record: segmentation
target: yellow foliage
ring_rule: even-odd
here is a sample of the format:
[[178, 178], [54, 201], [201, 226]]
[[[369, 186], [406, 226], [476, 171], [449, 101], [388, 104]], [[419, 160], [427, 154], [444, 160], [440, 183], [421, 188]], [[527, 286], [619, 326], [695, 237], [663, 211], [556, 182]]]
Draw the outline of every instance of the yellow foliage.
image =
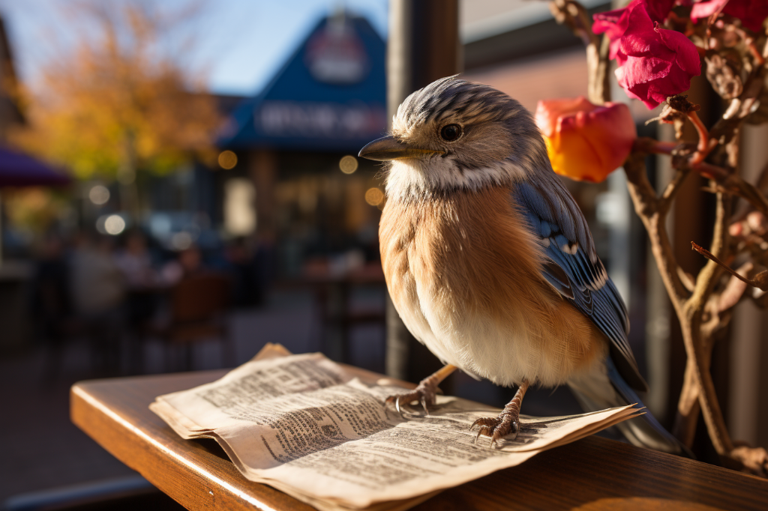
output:
[[3, 200], [10, 224], [25, 229], [38, 232], [43, 232], [66, 211], [68, 201], [64, 195], [48, 188], [33, 187], [4, 190], [3, 195]]
[[83, 32], [71, 55], [51, 61], [45, 69], [41, 91], [30, 103], [31, 127], [14, 135], [14, 140], [23, 147], [50, 160], [69, 166], [77, 177], [88, 178], [94, 175], [114, 176], [122, 166], [130, 165], [138, 170], [160, 173], [169, 172], [194, 156], [211, 162], [214, 157], [213, 136], [221, 121], [214, 100], [210, 95], [198, 92], [189, 74], [162, 46], [169, 32], [183, 20], [151, 9], [142, 0], [109, 1], [91, 0], [74, 4], [75, 16], [98, 30]]

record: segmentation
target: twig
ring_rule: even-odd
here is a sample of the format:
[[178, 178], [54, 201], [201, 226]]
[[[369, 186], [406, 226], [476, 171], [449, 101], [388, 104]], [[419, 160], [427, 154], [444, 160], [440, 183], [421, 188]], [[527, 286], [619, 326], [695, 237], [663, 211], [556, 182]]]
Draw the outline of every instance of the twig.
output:
[[[676, 310], [681, 308], [683, 302], [690, 294], [682, 282], [678, 273], [679, 266], [673, 252], [666, 226], [669, 200], [662, 205], [647, 177], [647, 173], [644, 161], [644, 153], [633, 153], [625, 163], [624, 168], [627, 176], [629, 192], [634, 204], [635, 210], [645, 227], [651, 242], [651, 247], [664, 284]], [[668, 186], [664, 193], [671, 199], [676, 193], [686, 174], [679, 176], [672, 188]]]
[[702, 162], [706, 158], [707, 154], [715, 147], [709, 145], [709, 134], [706, 128], [695, 111], [688, 112], [687, 116], [695, 127], [699, 136], [696, 153], [691, 157], [691, 164], [695, 165]]
[[671, 155], [673, 152], [680, 144], [673, 142], [664, 142], [648, 137], [638, 137], [635, 141], [633, 147], [633, 152], [638, 153], [663, 154]]
[[692, 169], [698, 172], [704, 176], [713, 180], [728, 193], [737, 195], [745, 199], [757, 210], [768, 216], [768, 199], [752, 184], [744, 180], [739, 176], [730, 172], [724, 168], [713, 165], [706, 162], [702, 162], [692, 166]]
[[[744, 83], [742, 93], [736, 98], [732, 99], [726, 111], [723, 116], [713, 127], [709, 132], [710, 138], [709, 142], [713, 147], [720, 143], [726, 143], [734, 136], [743, 121], [749, 114], [755, 102], [762, 92], [766, 70], [766, 66], [754, 66]], [[768, 40], [764, 51], [768, 50]]]
[[741, 301], [748, 286], [748, 284], [742, 282], [740, 271], [745, 273], [751, 270], [753, 266], [750, 262], [743, 266], [736, 272], [740, 274], [735, 278], [730, 278], [724, 289], [720, 294], [717, 301], [717, 313], [720, 314], [733, 308]]
[[750, 35], [743, 29], [737, 26], [732, 24], [731, 26], [732, 30], [738, 34], [744, 42], [745, 45], [755, 61], [756, 66], [762, 66], [766, 63], [765, 59], [757, 47], [755, 43], [755, 39]]
[[[703, 161], [689, 165], [691, 169], [706, 177], [715, 181], [725, 192], [739, 196], [745, 199], [757, 210], [768, 216], [768, 200], [763, 193], [750, 183], [744, 180], [739, 176], [724, 168]], [[684, 152], [685, 144], [679, 144], [667, 142], [662, 142], [646, 137], [636, 139], [633, 148], [633, 153], [645, 153], [674, 155], [678, 152]], [[678, 169], [685, 162], [680, 162]]]
[[692, 248], [699, 253], [722, 267], [726, 271], [735, 277], [747, 284], [760, 289], [764, 291], [768, 291], [768, 271], [764, 271], [757, 274], [754, 279], [749, 279], [744, 277], [732, 269], [709, 251], [692, 241], [691, 242]]
[[[704, 309], [711, 295], [719, 273], [719, 266], [711, 261], [698, 274], [694, 291], [682, 306], [682, 315], [679, 315], [688, 361], [686, 372], [693, 371], [694, 382], [698, 384], [698, 400], [713, 445], [719, 454], [726, 455], [734, 448], [719, 404], [709, 368], [709, 362], [711, 355], [711, 345], [705, 349], [702, 331], [702, 318]], [[731, 199], [720, 193], [717, 197], [717, 204], [712, 246], [712, 251], [721, 254], [727, 249], [727, 219], [730, 214]], [[685, 417], [682, 412], [680, 417], [686, 422], [695, 421], [694, 413]], [[681, 404], [685, 396], [681, 396]]]
[[586, 48], [588, 71], [588, 97], [591, 102], [598, 105], [610, 101], [610, 83], [609, 79], [610, 61], [608, 57], [609, 49], [609, 40], [605, 37], [597, 36], [592, 30], [592, 25], [587, 11], [580, 3], [572, 0], [551, 0], [548, 5], [556, 21], [569, 27], [575, 35], [581, 39]]

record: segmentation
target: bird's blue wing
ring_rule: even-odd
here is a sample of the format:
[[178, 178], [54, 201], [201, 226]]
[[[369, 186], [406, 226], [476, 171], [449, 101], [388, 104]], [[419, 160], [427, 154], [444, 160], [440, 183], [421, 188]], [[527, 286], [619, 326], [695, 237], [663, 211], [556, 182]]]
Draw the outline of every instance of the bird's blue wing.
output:
[[523, 214], [544, 248], [548, 259], [543, 268], [543, 276], [555, 289], [595, 323], [611, 341], [612, 355], [621, 373], [632, 386], [643, 391], [648, 388], [640, 374], [628, 341], [629, 326], [625, 304], [597, 255], [586, 221], [574, 200], [553, 172], [541, 173], [515, 186], [513, 194], [513, 201]]

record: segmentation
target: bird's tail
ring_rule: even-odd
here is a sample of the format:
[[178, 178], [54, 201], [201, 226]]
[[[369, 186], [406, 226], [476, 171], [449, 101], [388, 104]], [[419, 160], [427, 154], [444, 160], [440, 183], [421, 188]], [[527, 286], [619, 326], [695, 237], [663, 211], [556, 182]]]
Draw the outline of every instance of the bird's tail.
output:
[[[578, 401], [586, 411], [594, 411], [612, 407], [634, 404], [639, 407], [645, 406], [635, 392], [620, 375], [609, 356], [607, 358], [606, 371], [595, 371], [568, 382]], [[616, 425], [629, 442], [635, 445], [660, 451], [690, 457], [694, 457], [689, 449], [680, 442], [663, 427], [647, 409], [645, 415], [622, 422]]]

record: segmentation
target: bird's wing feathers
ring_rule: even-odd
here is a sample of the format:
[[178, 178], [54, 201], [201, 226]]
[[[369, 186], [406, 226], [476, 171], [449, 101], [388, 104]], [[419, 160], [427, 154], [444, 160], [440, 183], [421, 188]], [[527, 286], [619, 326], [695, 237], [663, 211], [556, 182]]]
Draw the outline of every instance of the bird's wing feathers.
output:
[[643, 391], [647, 387], [639, 372], [627, 338], [629, 327], [626, 308], [622, 299], [597, 255], [586, 221], [574, 200], [554, 173], [537, 173], [536, 177], [516, 185], [513, 195], [514, 202], [525, 216], [534, 232], [541, 240], [548, 258], [542, 269], [543, 277], [563, 296], [594, 322], [611, 341], [611, 351], [617, 366], [630, 385]]

